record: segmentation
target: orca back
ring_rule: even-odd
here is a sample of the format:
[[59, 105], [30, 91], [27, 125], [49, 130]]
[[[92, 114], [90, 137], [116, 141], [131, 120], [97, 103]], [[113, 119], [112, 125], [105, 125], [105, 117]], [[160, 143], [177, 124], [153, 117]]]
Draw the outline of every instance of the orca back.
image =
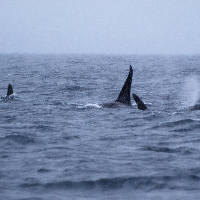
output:
[[189, 110], [193, 111], [198, 110], [200, 110], [200, 104], [195, 104], [195, 105], [190, 107]]
[[13, 94], [13, 88], [11, 84], [9, 84], [8, 87], [7, 92], [7, 96], [9, 96]]
[[133, 72], [131, 64], [130, 66], [130, 70], [127, 78], [118, 97], [116, 101], [117, 102], [119, 102], [126, 105], [131, 105], [130, 94], [131, 90], [132, 78]]
[[146, 110], [147, 108], [145, 104], [143, 102], [136, 94], [132, 94], [133, 97], [137, 105], [139, 110]]

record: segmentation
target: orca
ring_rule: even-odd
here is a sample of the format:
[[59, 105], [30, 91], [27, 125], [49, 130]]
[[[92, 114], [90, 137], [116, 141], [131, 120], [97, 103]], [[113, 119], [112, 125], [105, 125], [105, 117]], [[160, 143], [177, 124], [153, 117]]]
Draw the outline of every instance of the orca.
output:
[[7, 97], [13, 94], [13, 88], [11, 84], [9, 83], [7, 91]]
[[136, 103], [139, 110], [146, 110], [147, 108], [145, 104], [143, 102], [136, 94], [132, 94], [133, 97]]
[[189, 107], [189, 110], [193, 111], [198, 110], [200, 110], [200, 102], [199, 104], [195, 104], [194, 106]]
[[14, 97], [14, 93], [13, 95], [14, 91], [13, 93], [13, 88], [11, 84], [9, 83], [7, 90], [7, 94], [6, 97], [1, 97], [1, 99], [6, 100], [15, 98]]
[[131, 64], [130, 67], [129, 73], [125, 82], [118, 97], [114, 102], [102, 104], [101, 106], [104, 108], [115, 108], [127, 106], [132, 106], [130, 96], [132, 80], [133, 70]]

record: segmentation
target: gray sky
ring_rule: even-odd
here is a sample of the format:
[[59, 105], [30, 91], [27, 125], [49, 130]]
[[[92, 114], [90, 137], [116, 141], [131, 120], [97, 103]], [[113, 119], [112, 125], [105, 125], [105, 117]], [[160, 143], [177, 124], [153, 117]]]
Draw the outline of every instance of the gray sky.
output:
[[77, 53], [130, 54], [200, 54], [200, 0], [0, 0], [0, 53]]

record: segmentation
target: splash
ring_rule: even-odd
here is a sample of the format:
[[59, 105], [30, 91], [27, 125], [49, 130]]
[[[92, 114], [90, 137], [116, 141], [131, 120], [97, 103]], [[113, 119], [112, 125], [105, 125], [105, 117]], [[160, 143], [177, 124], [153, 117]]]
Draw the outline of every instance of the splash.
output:
[[101, 108], [103, 107], [97, 104], [86, 104], [85, 107], [88, 108]]
[[200, 91], [198, 78], [195, 76], [191, 77], [190, 77], [185, 80], [183, 91], [183, 104], [186, 106], [192, 106], [196, 103], [198, 102], [199, 98]]
[[88, 108], [92, 108], [90, 109], [95, 108], [101, 108], [103, 107], [98, 104], [93, 104], [89, 103], [85, 105], [76, 105], [76, 107], [81, 109]]

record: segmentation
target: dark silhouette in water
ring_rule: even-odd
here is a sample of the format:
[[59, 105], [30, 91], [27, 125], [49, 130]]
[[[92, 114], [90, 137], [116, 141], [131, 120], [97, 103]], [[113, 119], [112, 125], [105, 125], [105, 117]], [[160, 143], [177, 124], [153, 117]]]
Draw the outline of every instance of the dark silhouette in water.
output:
[[107, 103], [103, 104], [102, 107], [109, 108], [115, 108], [123, 106], [132, 106], [130, 98], [130, 94], [132, 81], [133, 70], [131, 64], [130, 66], [130, 70], [127, 78], [125, 82], [117, 99], [115, 102]]
[[198, 110], [200, 110], [200, 102], [199, 104], [195, 104], [194, 106], [189, 107], [189, 110], [193, 111]]
[[146, 110], [147, 108], [145, 104], [143, 102], [136, 94], [132, 94], [133, 97], [137, 105], [139, 110]]
[[132, 77], [133, 73], [132, 67], [130, 64], [130, 69], [129, 74], [126, 80], [120, 93], [116, 101], [117, 102], [119, 102], [127, 105], [131, 105], [130, 94], [132, 81]]
[[7, 91], [7, 97], [13, 94], [13, 88], [11, 84], [9, 83]]
[[14, 98], [13, 93], [13, 88], [11, 84], [9, 83], [7, 91], [7, 93], [6, 97], [2, 97], [0, 98], [4, 100], [13, 99]]

